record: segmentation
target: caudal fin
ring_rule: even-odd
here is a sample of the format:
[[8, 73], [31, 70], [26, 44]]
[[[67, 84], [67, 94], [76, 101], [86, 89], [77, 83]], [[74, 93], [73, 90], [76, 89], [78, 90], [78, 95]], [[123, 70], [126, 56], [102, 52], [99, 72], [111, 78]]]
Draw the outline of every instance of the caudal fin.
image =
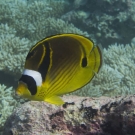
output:
[[94, 71], [92, 72], [98, 73], [102, 65], [102, 58], [103, 60], [102, 55], [102, 50], [99, 46], [95, 46], [91, 52], [89, 56], [89, 64], [90, 68]]

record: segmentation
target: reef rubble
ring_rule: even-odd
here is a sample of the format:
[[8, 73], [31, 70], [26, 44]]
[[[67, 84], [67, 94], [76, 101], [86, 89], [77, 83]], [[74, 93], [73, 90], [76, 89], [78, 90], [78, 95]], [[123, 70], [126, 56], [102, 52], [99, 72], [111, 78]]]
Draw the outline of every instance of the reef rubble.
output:
[[135, 95], [129, 95], [131, 96], [120, 97], [122, 96], [112, 98], [108, 97], [92, 98], [88, 97], [68, 96], [64, 96], [63, 98], [66, 103], [62, 106], [57, 106], [53, 105], [43, 102], [33, 101], [29, 101], [17, 108], [7, 120], [4, 127], [4, 131], [3, 135], [11, 135], [9, 134], [16, 135], [58, 135], [134, 135], [135, 133]]

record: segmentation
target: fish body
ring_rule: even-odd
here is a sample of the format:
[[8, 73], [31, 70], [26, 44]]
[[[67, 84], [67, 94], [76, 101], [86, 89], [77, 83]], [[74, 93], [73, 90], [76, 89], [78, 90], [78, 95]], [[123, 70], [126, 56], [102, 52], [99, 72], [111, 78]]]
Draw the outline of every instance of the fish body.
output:
[[32, 100], [43, 101], [49, 102], [49, 103], [53, 104], [60, 105], [64, 104], [64, 101], [58, 96], [72, 92], [82, 87], [92, 80], [92, 79], [96, 73], [100, 70], [102, 63], [102, 58], [101, 51], [99, 47], [94, 45], [92, 41], [82, 36], [74, 34], [60, 34], [62, 35], [57, 35], [46, 38], [40, 41], [35, 45], [31, 48], [26, 58], [25, 67], [25, 68], [21, 77], [19, 81], [18, 87], [15, 92], [19, 95]]

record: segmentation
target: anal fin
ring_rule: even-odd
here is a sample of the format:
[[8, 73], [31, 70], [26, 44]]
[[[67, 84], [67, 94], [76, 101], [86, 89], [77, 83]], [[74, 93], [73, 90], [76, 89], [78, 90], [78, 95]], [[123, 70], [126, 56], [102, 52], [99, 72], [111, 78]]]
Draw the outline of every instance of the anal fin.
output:
[[45, 98], [45, 100], [43, 101], [45, 101], [52, 104], [59, 105], [63, 105], [65, 102], [58, 96], [50, 96], [52, 97], [47, 98], [49, 97]]

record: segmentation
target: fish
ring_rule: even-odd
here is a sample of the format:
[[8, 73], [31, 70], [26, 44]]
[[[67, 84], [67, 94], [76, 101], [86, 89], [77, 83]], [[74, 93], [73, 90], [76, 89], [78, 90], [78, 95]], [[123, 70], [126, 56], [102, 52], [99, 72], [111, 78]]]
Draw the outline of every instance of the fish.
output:
[[94, 45], [93, 41], [81, 35], [73, 34], [60, 34], [56, 35], [52, 35], [54, 36], [47, 37], [36, 43], [30, 50], [27, 55], [25, 63], [24, 70], [18, 82], [18, 85], [16, 90], [16, 94], [20, 96], [31, 100], [42, 101], [49, 102], [47, 103], [58, 105], [63, 105], [65, 102], [60, 98], [65, 94], [67, 94], [75, 91], [89, 83], [93, 78], [99, 71], [101, 69], [102, 63], [102, 51], [100, 47], [101, 46], [98, 46]]

